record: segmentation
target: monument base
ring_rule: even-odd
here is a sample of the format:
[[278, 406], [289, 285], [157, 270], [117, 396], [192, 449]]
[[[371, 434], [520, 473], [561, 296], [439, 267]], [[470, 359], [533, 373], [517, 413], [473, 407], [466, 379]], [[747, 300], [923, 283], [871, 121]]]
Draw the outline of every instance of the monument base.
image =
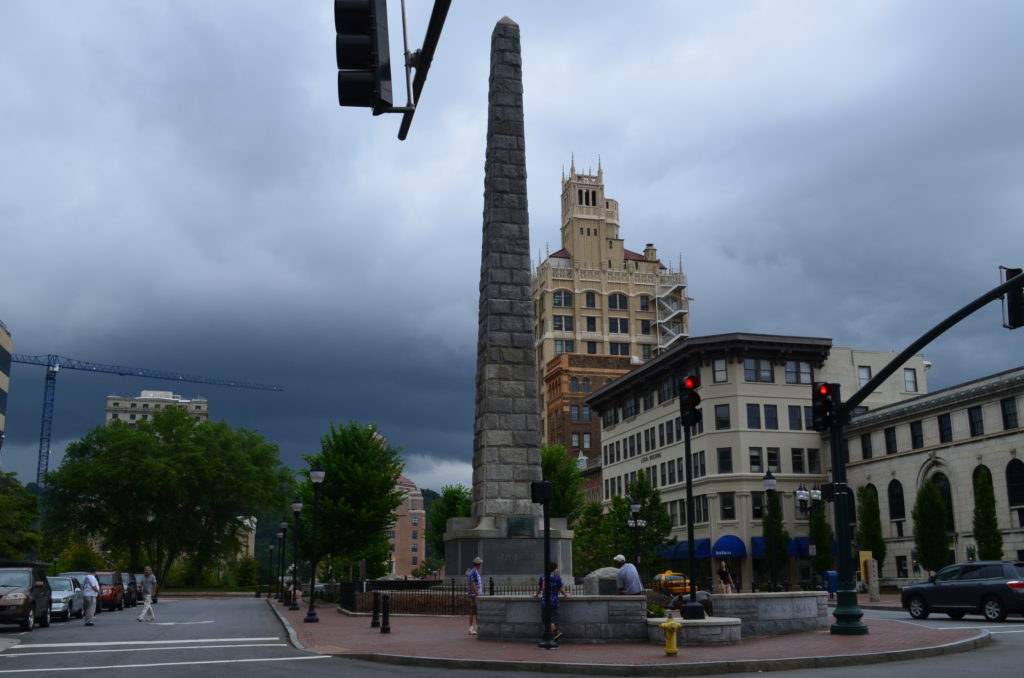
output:
[[[535, 586], [539, 576], [545, 573], [543, 520], [538, 516], [487, 516], [479, 518], [449, 518], [445, 538], [445, 577], [462, 577], [472, 565], [473, 559], [478, 556], [483, 559], [483, 578], [485, 583], [491, 579], [499, 586]], [[568, 529], [564, 518], [550, 518], [550, 558], [559, 564], [559, 571], [565, 581], [572, 583], [572, 531]]]

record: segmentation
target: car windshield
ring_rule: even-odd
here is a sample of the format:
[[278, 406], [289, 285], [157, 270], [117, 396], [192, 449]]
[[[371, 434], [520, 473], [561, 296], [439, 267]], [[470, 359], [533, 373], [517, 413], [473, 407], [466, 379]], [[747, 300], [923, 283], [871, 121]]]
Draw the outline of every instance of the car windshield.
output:
[[98, 582], [102, 585], [113, 586], [113, 578], [112, 574], [98, 574], [97, 577]]
[[23, 571], [0, 571], [0, 586], [7, 587], [19, 587], [26, 588], [30, 586], [30, 578], [28, 573]]
[[52, 591], [68, 591], [72, 590], [72, 584], [70, 579], [64, 578], [51, 578], [49, 580]]

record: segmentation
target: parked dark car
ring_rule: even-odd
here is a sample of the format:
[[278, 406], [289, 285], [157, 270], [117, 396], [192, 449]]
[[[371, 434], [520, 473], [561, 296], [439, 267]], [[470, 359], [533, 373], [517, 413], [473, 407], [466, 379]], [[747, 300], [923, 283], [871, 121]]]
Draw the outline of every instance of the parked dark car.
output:
[[23, 631], [30, 631], [37, 622], [40, 627], [49, 627], [51, 614], [51, 590], [46, 573], [49, 564], [27, 561], [0, 560], [0, 624], [18, 624]]
[[125, 590], [120, 571], [104, 571], [96, 573], [96, 577], [100, 586], [100, 598], [97, 604], [103, 606], [108, 610], [123, 610], [125, 606]]
[[926, 619], [931, 612], [943, 612], [953, 619], [960, 619], [966, 614], [980, 614], [990, 621], [1004, 621], [1008, 613], [1024, 614], [1024, 561], [971, 561], [947, 566], [924, 582], [910, 585], [904, 588], [901, 594], [902, 605], [914, 619]]
[[130, 607], [135, 607], [141, 599], [142, 595], [136, 581], [135, 575], [127, 572], [121, 573], [125, 592], [125, 606]]

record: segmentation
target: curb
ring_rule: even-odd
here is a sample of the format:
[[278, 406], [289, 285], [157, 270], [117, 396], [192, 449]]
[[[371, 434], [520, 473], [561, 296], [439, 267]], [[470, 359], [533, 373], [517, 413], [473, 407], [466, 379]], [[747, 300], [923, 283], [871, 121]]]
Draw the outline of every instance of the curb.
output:
[[366, 653], [354, 653], [330, 656], [346, 660], [369, 661], [394, 665], [457, 669], [469, 669], [503, 671], [519, 671], [581, 675], [628, 676], [698, 676], [735, 673], [842, 667], [907, 660], [964, 652], [986, 646], [992, 642], [991, 634], [983, 629], [977, 637], [934, 647], [865, 654], [822, 657], [800, 657], [780, 659], [744, 660], [665, 665], [574, 664], [527, 661], [504, 661], [447, 659]]
[[272, 599], [268, 599], [266, 601], [277, 617], [288, 634], [290, 643], [296, 648], [301, 650], [308, 651], [300, 642], [293, 628], [290, 624], [273, 603], [276, 602]]

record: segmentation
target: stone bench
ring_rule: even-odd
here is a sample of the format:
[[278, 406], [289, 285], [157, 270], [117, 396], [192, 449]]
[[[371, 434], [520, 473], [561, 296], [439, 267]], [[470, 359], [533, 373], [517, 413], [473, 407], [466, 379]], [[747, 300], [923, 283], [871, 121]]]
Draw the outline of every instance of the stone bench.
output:
[[794, 633], [827, 627], [829, 623], [828, 596], [827, 592], [802, 591], [798, 592], [718, 594], [714, 596], [715, 615], [738, 618], [742, 623], [742, 637], [746, 638]]

